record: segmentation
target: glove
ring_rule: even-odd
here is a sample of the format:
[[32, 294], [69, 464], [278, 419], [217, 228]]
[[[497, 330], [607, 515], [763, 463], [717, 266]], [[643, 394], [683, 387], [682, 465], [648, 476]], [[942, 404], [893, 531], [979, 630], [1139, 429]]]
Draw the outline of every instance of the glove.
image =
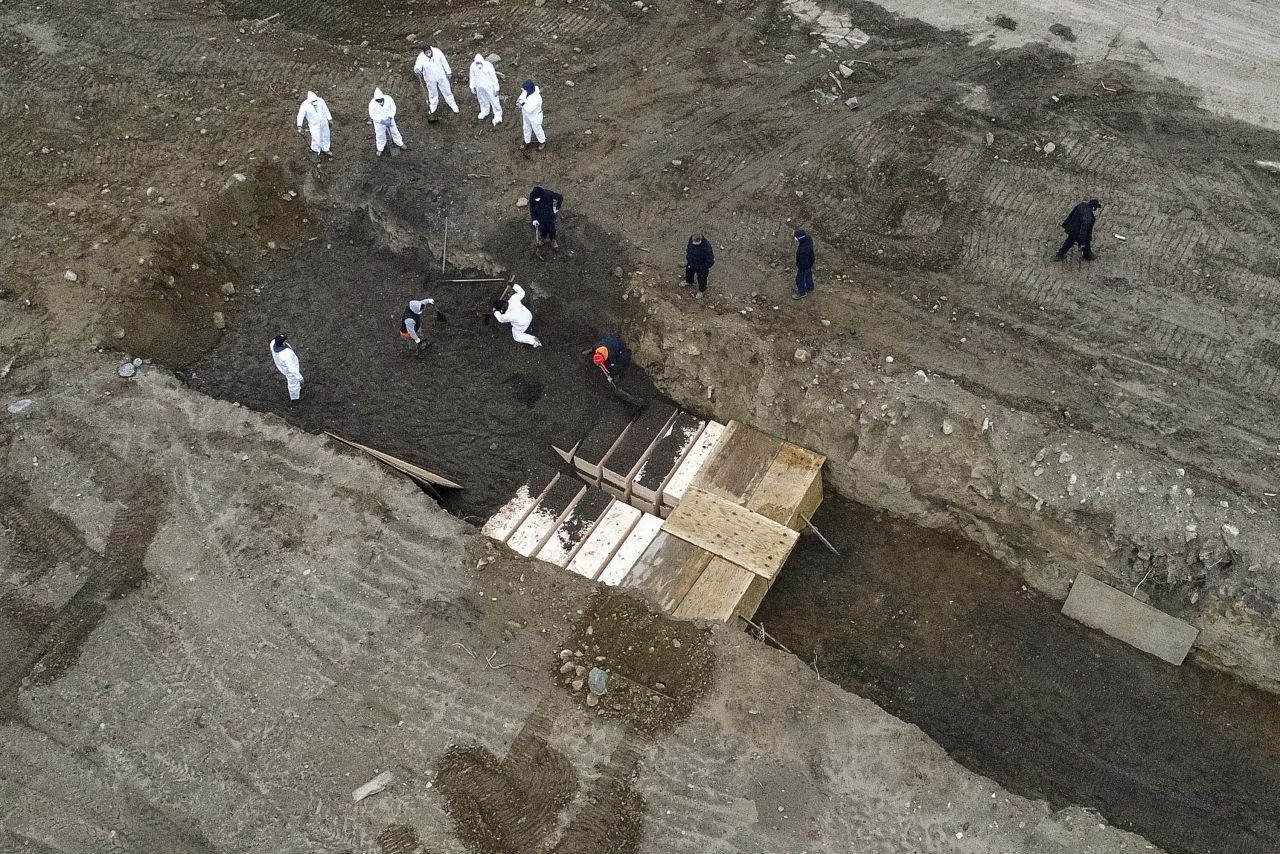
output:
[[298, 135], [303, 133], [303, 129], [302, 125], [297, 127], [297, 131]]
[[537, 220], [532, 220], [532, 225], [535, 227], [539, 227], [540, 225], [539, 221]]
[[391, 118], [385, 118], [381, 123], [384, 127], [389, 128], [394, 124], [394, 120]]
[[451, 82], [453, 81], [454, 77], [453, 73], [448, 73], [447, 76], [448, 81]]
[[558, 214], [559, 210], [559, 206], [553, 206], [553, 214]]
[[425, 300], [424, 299], [424, 303], [429, 305], [433, 305], [435, 304], [435, 300], [433, 298], [429, 298]]

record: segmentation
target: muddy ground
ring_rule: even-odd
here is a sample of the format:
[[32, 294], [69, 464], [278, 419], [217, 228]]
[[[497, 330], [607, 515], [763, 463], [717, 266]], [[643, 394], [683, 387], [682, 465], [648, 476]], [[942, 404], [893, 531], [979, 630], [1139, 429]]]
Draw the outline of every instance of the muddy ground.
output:
[[829, 499], [814, 521], [843, 554], [835, 560], [815, 538], [805, 537], [756, 615], [767, 631], [826, 678], [920, 726], [957, 760], [1017, 791], [1058, 804], [1085, 804], [1173, 852], [1270, 852], [1280, 847], [1280, 828], [1270, 807], [1280, 789], [1280, 710], [1273, 695], [1196, 667], [1174, 668], [1061, 616], [1058, 603], [1028, 589], [1015, 574], [959, 539], [920, 530], [840, 499]]
[[[807, 672], [802, 663], [734, 632], [677, 622], [548, 565], [518, 560], [442, 510], [405, 480], [279, 420], [200, 395], [154, 367], [122, 382], [111, 358], [44, 361], [11, 376], [36, 399], [31, 410], [0, 425], [0, 516], [10, 534], [0, 541], [4, 581], [0, 610], [0, 797], [0, 850], [99, 854], [302, 852], [509, 854], [528, 852], [862, 851], [882, 854], [957, 849], [985, 854], [1114, 854], [1154, 848], [1077, 807], [1059, 811], [1009, 793], [958, 766], [918, 730]], [[609, 670], [609, 687], [594, 709], [561, 672], [567, 657]], [[394, 776], [384, 791], [355, 803], [351, 792], [385, 770]]]
[[[1078, 570], [1095, 571], [1202, 627], [1199, 659], [1270, 687], [1280, 686], [1274, 617], [1280, 586], [1273, 492], [1278, 374], [1269, 305], [1277, 284], [1276, 227], [1280, 178], [1255, 164], [1277, 145], [1272, 134], [1199, 111], [1196, 92], [1118, 62], [1081, 66], [1042, 44], [1002, 52], [859, 3], [847, 7], [871, 40], [862, 48], [824, 46], [811, 35], [814, 14], [767, 3], [683, 4], [646, 11], [626, 3], [336, 4], [90, 4], [5, 9], [0, 136], [5, 141], [0, 346], [17, 371], [43, 354], [105, 344], [176, 366], [196, 387], [291, 419], [311, 430], [339, 428], [468, 482], [455, 511], [480, 516], [563, 434], [615, 404], [573, 353], [606, 325], [623, 324], [662, 391], [719, 418], [740, 417], [829, 454], [831, 482], [842, 492], [924, 524], [961, 533], [1056, 597]], [[1056, 684], [1033, 682], [1026, 704], [973, 716], [975, 726], [1061, 733], [1044, 752], [1034, 737], [1001, 763], [999, 738], [964, 740], [941, 724], [953, 700], [934, 686], [981, 674], [985, 656], [957, 676], [946, 648], [933, 647], [927, 663], [884, 677], [882, 701], [916, 718], [969, 762], [1023, 790], [1096, 805], [1129, 825], [1167, 829], [1171, 847], [1209, 851], [1199, 831], [1115, 795], [1127, 773], [1184, 782], [1200, 768], [1231, 792], [1249, 784], [1241, 763], [1269, 786], [1271, 716], [1247, 702], [1232, 707], [1228, 722], [1259, 740], [1234, 742], [1248, 758], [1192, 746], [1155, 769], [1142, 754], [1092, 787], [1089, 767], [1061, 760], [1074, 743], [1095, 754], [1112, 734], [1062, 717]], [[435, 33], [461, 72], [474, 49], [497, 50], [507, 93], [526, 75], [544, 82], [552, 143], [542, 155], [520, 156], [511, 122], [496, 132], [467, 114], [428, 127], [406, 70], [422, 34]], [[529, 352], [477, 321], [487, 296], [444, 286], [438, 346], [418, 360], [394, 336], [397, 311], [439, 261], [448, 216], [453, 270], [518, 275], [530, 284], [545, 351]], [[1137, 702], [1221, 710], [1203, 695], [1237, 690], [1195, 672], [1164, 695], [1124, 655], [1076, 630], [1039, 631], [1048, 605], [1030, 601], [1020, 653], [1048, 645], [1064, 660], [1097, 651], [1096, 683]], [[528, 250], [518, 198], [539, 182], [568, 196], [566, 252], [539, 259]], [[1095, 265], [1048, 263], [1065, 208], [1091, 194], [1106, 200]], [[337, 115], [335, 162], [313, 167], [291, 127], [305, 89], [321, 90]], [[396, 161], [374, 161], [363, 109], [372, 86], [392, 87], [411, 152]], [[686, 233], [709, 232], [718, 256], [710, 298], [698, 304], [674, 285]], [[299, 344], [311, 395], [286, 411], [265, 343], [282, 326]], [[818, 234], [819, 293], [799, 306], [786, 301], [793, 226], [801, 222]], [[136, 572], [109, 562], [81, 598], [92, 613], [138, 584]], [[136, 557], [133, 527], [112, 525], [102, 507], [85, 537]], [[1250, 800], [1223, 802], [1240, 841], [1273, 841], [1274, 827], [1249, 821]], [[106, 483], [103, 501], [133, 506], [150, 493], [131, 469]], [[877, 661], [863, 639], [813, 634], [795, 644]], [[225, 454], [254, 456], [254, 428], [208, 438]], [[58, 614], [22, 605], [15, 637], [41, 633]], [[305, 544], [306, 515], [282, 528], [283, 556]], [[503, 744], [460, 775], [498, 773]], [[1011, 685], [996, 681], [975, 694], [975, 705], [996, 704]], [[978, 596], [982, 580], [955, 575], [956, 592]], [[19, 587], [39, 578], [39, 561], [20, 564]], [[272, 497], [249, 506], [274, 516]], [[146, 791], [131, 809], [151, 815]], [[461, 705], [486, 707], [484, 691]]]

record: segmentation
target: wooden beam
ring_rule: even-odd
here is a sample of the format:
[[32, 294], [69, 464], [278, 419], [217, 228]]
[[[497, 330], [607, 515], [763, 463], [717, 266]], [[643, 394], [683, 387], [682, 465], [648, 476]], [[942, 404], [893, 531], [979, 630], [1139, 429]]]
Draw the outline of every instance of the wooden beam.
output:
[[385, 453], [326, 431], [326, 435], [344, 444], [362, 451], [372, 456], [376, 459], [410, 477], [416, 481], [434, 486], [455, 489], [464, 489], [461, 485], [425, 469]]
[[737, 613], [740, 602], [754, 581], [762, 581], [758, 575], [717, 556], [710, 563], [675, 610], [672, 616], [682, 619], [700, 619], [727, 622]]
[[664, 523], [663, 530], [765, 578], [774, 578], [800, 536], [798, 532], [744, 508], [724, 498], [691, 486], [679, 504]]

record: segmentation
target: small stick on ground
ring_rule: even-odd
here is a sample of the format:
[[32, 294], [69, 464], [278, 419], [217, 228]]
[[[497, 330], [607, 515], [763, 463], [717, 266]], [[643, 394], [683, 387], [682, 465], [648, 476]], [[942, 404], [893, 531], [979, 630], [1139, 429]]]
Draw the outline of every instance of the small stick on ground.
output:
[[812, 530], [830, 551], [837, 556], [840, 556], [840, 553], [812, 522], [809, 518], [801, 514], [801, 519], [803, 519], [810, 530]]
[[452, 646], [458, 647], [464, 650], [468, 654], [475, 658], [476, 654], [469, 649], [466, 645], [459, 642], [454, 642]]
[[762, 624], [757, 624], [744, 617], [742, 619], [759, 633], [760, 638], [771, 642], [781, 650], [791, 655], [796, 655], [792, 651], [766, 631]]
[[441, 273], [444, 274], [446, 265], [449, 223], [449, 219], [446, 215], [445, 222], [441, 266]]

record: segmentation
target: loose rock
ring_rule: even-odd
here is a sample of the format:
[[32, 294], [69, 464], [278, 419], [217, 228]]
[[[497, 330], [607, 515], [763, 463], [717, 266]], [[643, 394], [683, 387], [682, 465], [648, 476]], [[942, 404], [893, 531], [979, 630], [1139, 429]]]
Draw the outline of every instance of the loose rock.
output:
[[1066, 451], [1064, 451], [1059, 454], [1058, 461], [1061, 465], [1067, 463], [1073, 460], [1073, 455]]
[[597, 695], [602, 695], [606, 693], [608, 689], [609, 673], [597, 667], [593, 667], [588, 674], [587, 684], [591, 693]]
[[810, 351], [804, 348], [797, 348], [793, 357], [795, 362], [802, 363], [807, 362], [811, 356]]
[[69, 282], [76, 282], [78, 279], [78, 275], [74, 272], [70, 270], [66, 270], [64, 274], [64, 279]]
[[134, 364], [130, 361], [126, 361], [119, 366], [116, 373], [122, 378], [129, 378], [134, 376], [137, 370]]
[[221, 287], [221, 292], [225, 295], [234, 295], [236, 292], [236, 286], [231, 282], [225, 282]]
[[853, 75], [854, 71], [851, 67], [843, 64], [838, 64], [838, 69], [841, 76], [847, 79]]
[[942, 422], [941, 429], [943, 434], [949, 436], [954, 433], [954, 425], [950, 420], [944, 419]]
[[215, 311], [213, 314], [212, 323], [215, 328], [221, 330], [226, 328], [226, 321], [224, 313], [220, 311]]

